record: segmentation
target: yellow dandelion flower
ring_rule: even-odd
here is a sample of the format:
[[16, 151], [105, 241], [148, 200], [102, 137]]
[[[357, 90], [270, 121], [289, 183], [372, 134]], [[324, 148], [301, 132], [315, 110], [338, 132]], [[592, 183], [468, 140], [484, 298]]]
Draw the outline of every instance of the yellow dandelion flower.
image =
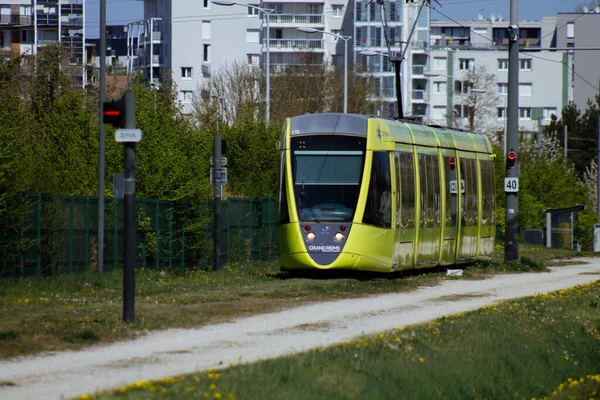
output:
[[219, 393], [215, 393], [214, 396], [215, 399], [221, 399], [222, 395]]
[[215, 384], [211, 384], [209, 387], [209, 389], [214, 391], [215, 389], [216, 391], [217, 386]]
[[81, 400], [88, 400], [90, 399], [89, 395], [85, 394], [83, 394], [78, 398]]
[[420, 357], [419, 360], [419, 362], [423, 363], [425, 361], [423, 357]]

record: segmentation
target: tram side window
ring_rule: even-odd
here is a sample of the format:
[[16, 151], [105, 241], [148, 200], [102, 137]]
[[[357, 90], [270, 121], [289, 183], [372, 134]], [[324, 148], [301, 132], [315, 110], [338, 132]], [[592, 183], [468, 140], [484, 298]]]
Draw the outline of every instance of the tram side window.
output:
[[480, 161], [483, 204], [482, 215], [482, 225], [495, 225], [495, 198], [494, 175], [494, 171], [493, 162], [488, 160]]
[[463, 195], [463, 216], [464, 226], [472, 226], [477, 225], [477, 192], [476, 159], [466, 159], [462, 158], [460, 163], [461, 169], [461, 179], [465, 181], [465, 192]]
[[279, 197], [279, 224], [286, 224], [290, 222], [289, 215], [287, 200], [286, 188], [285, 181], [286, 172], [285, 161], [285, 152], [281, 152], [280, 174]]
[[400, 153], [399, 156], [400, 179], [401, 201], [400, 227], [406, 229], [410, 229], [414, 228], [415, 216], [415, 189], [414, 174], [413, 153]]
[[363, 219], [363, 223], [384, 227], [391, 227], [391, 175], [389, 157], [388, 152], [373, 152], [373, 159], [372, 163], [370, 185]]
[[420, 179], [421, 195], [421, 227], [425, 228], [430, 227], [438, 227], [440, 223], [440, 195], [439, 172], [439, 166], [437, 156], [420, 154], [419, 157]]
[[[444, 165], [446, 184], [446, 203], [445, 226], [448, 227], [456, 227], [457, 199], [457, 193], [460, 186], [457, 181], [457, 171], [454, 165], [451, 161], [451, 157], [444, 157]], [[456, 160], [453, 156], [452, 160]]]

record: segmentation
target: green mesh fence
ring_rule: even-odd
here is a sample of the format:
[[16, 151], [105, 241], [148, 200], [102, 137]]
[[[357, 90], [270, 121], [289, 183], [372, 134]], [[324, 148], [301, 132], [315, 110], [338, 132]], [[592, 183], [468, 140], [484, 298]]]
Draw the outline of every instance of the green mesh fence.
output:
[[[13, 229], [10, 233], [4, 232], [9, 237], [8, 244], [1, 251], [0, 276], [42, 276], [98, 270], [98, 202], [96, 197], [26, 194], [28, 212], [21, 222], [20, 230]], [[213, 215], [212, 201], [205, 200], [194, 203], [175, 202], [149, 199], [136, 199], [137, 215], [136, 248], [136, 265], [151, 268], [159, 268], [177, 266], [201, 268], [210, 268], [213, 263], [213, 245], [212, 241]], [[258, 199], [230, 198], [222, 202], [222, 263], [226, 264], [261, 260], [270, 261], [277, 258], [276, 223], [276, 202], [274, 196]], [[105, 202], [104, 233], [104, 269], [122, 268], [123, 240], [123, 202], [108, 197]]]

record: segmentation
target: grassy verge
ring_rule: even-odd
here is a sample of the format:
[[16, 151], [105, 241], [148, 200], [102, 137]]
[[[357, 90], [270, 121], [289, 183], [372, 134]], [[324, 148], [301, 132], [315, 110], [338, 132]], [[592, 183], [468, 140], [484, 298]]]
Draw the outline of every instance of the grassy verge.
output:
[[150, 382], [140, 382], [113, 392], [97, 395], [96, 399], [183, 399], [190, 398], [233, 399], [532, 399], [552, 398], [567, 399], [590, 399], [600, 397], [600, 281], [570, 289], [482, 308], [473, 312], [445, 317], [426, 325], [411, 326], [292, 356], [246, 365], [232, 366], [223, 370]]
[[[366, 275], [346, 274], [326, 275], [329, 279], [317, 277], [291, 278], [287, 273], [281, 273], [276, 264], [257, 264], [228, 266], [216, 272], [190, 269], [174, 269], [168, 270], [140, 269], [136, 270], [136, 284], [135, 323], [122, 323], [122, 276], [120, 272], [72, 274], [49, 278], [0, 279], [0, 359], [20, 355], [81, 348], [94, 344], [131, 338], [152, 330], [193, 327], [259, 313], [279, 310], [309, 302], [364, 296], [375, 294], [413, 290], [419, 286], [434, 285], [442, 279], [449, 279], [442, 273], [415, 274], [402, 277], [398, 275]], [[576, 254], [561, 250], [550, 250], [539, 247], [523, 246], [520, 250], [523, 257], [520, 263], [505, 265], [501, 262], [503, 249], [497, 248], [497, 260], [468, 268], [463, 278], [480, 278], [490, 273], [520, 270], [526, 271], [543, 270], [544, 264], [525, 260], [532, 259], [546, 261]]]

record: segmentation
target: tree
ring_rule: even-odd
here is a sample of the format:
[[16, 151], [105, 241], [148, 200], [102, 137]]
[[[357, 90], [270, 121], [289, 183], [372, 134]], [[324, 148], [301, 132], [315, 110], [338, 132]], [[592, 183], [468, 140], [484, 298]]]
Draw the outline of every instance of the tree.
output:
[[[496, 77], [493, 73], [488, 73], [485, 66], [477, 66], [467, 71], [463, 78], [461, 90], [468, 93], [465, 99], [464, 110], [463, 114], [467, 121], [467, 129], [471, 131], [487, 134], [492, 142], [497, 145], [502, 143], [497, 134], [498, 130], [502, 131], [502, 127], [497, 125], [496, 118], [498, 105], [503, 101], [501, 96], [497, 94]], [[478, 93], [470, 90], [474, 88], [483, 92]]]
[[[343, 108], [343, 91], [344, 87], [343, 68], [333, 68], [322, 61], [322, 54], [308, 53], [301, 59], [302, 63], [273, 69], [271, 74], [270, 111], [270, 126], [266, 128], [263, 116], [265, 105], [263, 92], [265, 75], [255, 67], [237, 63], [222, 69], [214, 74], [210, 81], [196, 91], [194, 101], [194, 117], [201, 133], [212, 137], [217, 129], [227, 141], [228, 179], [227, 191], [236, 195], [256, 197], [275, 194], [277, 186], [278, 157], [276, 146], [284, 119], [291, 116], [317, 112], [341, 112]], [[366, 78], [352, 71], [348, 76], [348, 112], [364, 113], [368, 110]]]

